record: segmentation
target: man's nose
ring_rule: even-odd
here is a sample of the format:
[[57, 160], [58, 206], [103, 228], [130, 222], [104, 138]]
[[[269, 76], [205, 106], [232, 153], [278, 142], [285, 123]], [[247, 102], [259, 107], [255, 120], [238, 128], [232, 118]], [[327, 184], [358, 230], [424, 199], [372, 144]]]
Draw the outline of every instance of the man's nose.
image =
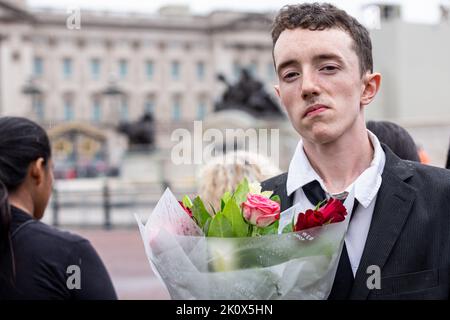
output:
[[311, 97], [319, 95], [320, 91], [320, 89], [318, 85], [317, 80], [315, 76], [312, 72], [303, 72], [301, 92], [302, 98], [306, 100], [311, 98]]

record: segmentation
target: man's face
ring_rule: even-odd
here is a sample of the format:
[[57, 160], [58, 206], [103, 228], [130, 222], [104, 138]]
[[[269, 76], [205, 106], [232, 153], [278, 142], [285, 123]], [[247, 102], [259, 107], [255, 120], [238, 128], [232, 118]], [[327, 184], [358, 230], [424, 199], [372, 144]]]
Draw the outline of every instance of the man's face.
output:
[[361, 109], [362, 103], [361, 99], [364, 89], [364, 84], [360, 74], [359, 61], [353, 46], [353, 40], [346, 32], [339, 29], [327, 29], [320, 31], [314, 31], [297, 28], [292, 30], [287, 29], [281, 33], [274, 47], [274, 59], [280, 85], [276, 89], [282, 103], [285, 107], [292, 123], [297, 132], [305, 139], [313, 143], [324, 144], [333, 142], [344, 134], [352, 131], [359, 116], [364, 121]]

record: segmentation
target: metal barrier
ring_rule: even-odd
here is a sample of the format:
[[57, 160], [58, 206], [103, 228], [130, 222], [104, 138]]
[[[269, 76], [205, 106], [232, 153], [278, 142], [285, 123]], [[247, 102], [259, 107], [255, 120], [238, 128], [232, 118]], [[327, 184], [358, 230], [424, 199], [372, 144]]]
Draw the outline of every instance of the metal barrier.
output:
[[[108, 230], [114, 227], [113, 212], [121, 210], [141, 208], [146, 211], [150, 208], [154, 208], [166, 188], [169, 187], [169, 183], [165, 182], [158, 184], [151, 183], [132, 186], [111, 186], [106, 179], [102, 186], [99, 188], [88, 190], [65, 190], [55, 187], [51, 198], [52, 218], [52, 224], [55, 226], [61, 226], [62, 215], [71, 213], [65, 213], [72, 210], [72, 214], [79, 214], [86, 210], [93, 210], [102, 215], [102, 227]], [[175, 196], [180, 199], [185, 193], [191, 196], [195, 194], [195, 190], [175, 190], [171, 188]]]

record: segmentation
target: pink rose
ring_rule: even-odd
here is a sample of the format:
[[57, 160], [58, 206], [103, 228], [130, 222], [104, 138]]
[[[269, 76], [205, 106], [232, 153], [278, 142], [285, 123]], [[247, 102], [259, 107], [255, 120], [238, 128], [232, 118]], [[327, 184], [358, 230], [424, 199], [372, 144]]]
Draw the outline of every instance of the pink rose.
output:
[[251, 224], [262, 228], [268, 226], [280, 218], [280, 205], [276, 202], [269, 199], [261, 195], [249, 193], [246, 201], [242, 203], [243, 213], [245, 220]]

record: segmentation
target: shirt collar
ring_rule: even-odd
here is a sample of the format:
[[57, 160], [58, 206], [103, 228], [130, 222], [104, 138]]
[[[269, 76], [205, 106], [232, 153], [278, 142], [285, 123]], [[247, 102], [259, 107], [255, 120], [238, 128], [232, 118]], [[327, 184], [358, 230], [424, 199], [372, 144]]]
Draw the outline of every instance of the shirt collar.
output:
[[[376, 195], [381, 185], [382, 180], [381, 175], [383, 171], [385, 163], [385, 154], [377, 137], [371, 132], [367, 130], [370, 139], [374, 148], [374, 157], [369, 167], [349, 186], [344, 191], [350, 191], [353, 185], [355, 188], [355, 197], [363, 207], [367, 208]], [[303, 142], [301, 139], [297, 146], [293, 157], [289, 166], [286, 187], [288, 197], [297, 190], [307, 184], [315, 180], [319, 182], [324, 190], [326, 190], [323, 181], [313, 168], [310, 163], [303, 149]]]

